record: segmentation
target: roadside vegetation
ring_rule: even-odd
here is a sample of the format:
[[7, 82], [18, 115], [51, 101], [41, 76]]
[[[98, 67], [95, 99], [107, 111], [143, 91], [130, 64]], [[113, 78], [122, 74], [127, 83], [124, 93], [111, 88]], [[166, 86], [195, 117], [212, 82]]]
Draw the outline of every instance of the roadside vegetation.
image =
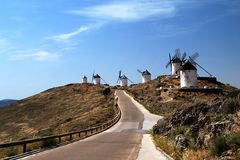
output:
[[158, 121], [158, 122], [153, 128], [153, 137], [156, 145], [176, 160], [201, 160], [205, 159], [222, 160], [227, 158], [231, 159], [239, 159], [240, 147], [239, 143], [240, 139], [240, 91], [233, 87], [217, 82], [212, 82], [204, 80], [199, 81], [199, 85], [203, 88], [206, 84], [209, 88], [222, 88], [224, 93], [220, 94], [191, 92], [179, 92], [176, 90], [169, 90], [165, 88], [175, 88], [180, 85], [178, 79], [167, 76], [161, 76], [156, 79], [144, 84], [134, 85], [127, 90], [133, 97], [147, 108], [150, 112], [164, 116], [164, 119]]

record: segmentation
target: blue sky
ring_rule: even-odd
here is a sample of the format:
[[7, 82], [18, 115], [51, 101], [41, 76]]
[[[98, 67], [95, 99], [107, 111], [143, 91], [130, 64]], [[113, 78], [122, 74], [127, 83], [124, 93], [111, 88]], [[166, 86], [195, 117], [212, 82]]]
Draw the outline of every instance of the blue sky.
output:
[[[120, 68], [132, 80], [137, 84], [142, 79], [136, 69], [147, 69], [152, 73], [154, 78], [162, 74], [170, 74], [170, 69], [165, 68], [169, 52], [173, 54], [176, 48], [180, 48], [182, 52], [186, 51], [188, 55], [199, 52], [200, 56], [196, 61], [206, 68], [221, 81], [240, 87], [240, 62], [240, 0], [234, 0], [156, 0], [67, 0], [56, 0], [52, 1], [46, 0], [1, 0], [0, 5], [0, 71], [1, 75], [0, 86], [0, 99], [11, 98], [20, 99], [32, 95], [49, 88], [70, 83], [80, 82], [82, 75], [91, 77], [93, 70], [100, 74], [108, 83], [115, 85]], [[206, 74], [199, 69], [200, 76]]]

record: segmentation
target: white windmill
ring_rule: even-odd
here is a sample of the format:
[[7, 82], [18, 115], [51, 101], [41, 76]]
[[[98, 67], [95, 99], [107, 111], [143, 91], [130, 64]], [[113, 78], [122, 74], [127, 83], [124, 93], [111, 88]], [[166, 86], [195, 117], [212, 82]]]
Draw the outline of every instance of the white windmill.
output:
[[206, 72], [212, 76], [209, 72], [208, 72], [195, 61], [199, 56], [199, 55], [196, 51], [191, 57], [190, 55], [188, 60], [183, 60], [181, 67], [179, 70], [180, 72], [180, 80], [181, 88], [197, 88], [198, 86], [198, 79], [197, 66], [198, 66], [204, 70]]
[[142, 75], [142, 83], [145, 83], [151, 81], [151, 74], [148, 70], [144, 71], [143, 72], [138, 69], [137, 71]]
[[120, 86], [123, 87], [127, 87], [128, 86], [128, 82], [129, 80], [132, 84], [133, 83], [129, 78], [124, 75], [122, 75], [122, 71], [120, 69], [117, 82], [118, 84], [120, 81]]
[[87, 81], [87, 77], [85, 75], [82, 79], [82, 83], [84, 84], [89, 83]]
[[183, 55], [182, 56], [180, 50], [178, 47], [175, 51], [175, 56], [174, 54], [173, 58], [169, 52], [169, 61], [166, 66], [167, 69], [170, 65], [171, 69], [171, 74], [173, 75], [177, 75], [178, 77], [180, 73], [179, 70], [180, 69], [182, 64], [185, 60], [186, 56], [186, 55], [185, 51]]
[[101, 85], [101, 81], [102, 79], [104, 83], [105, 81], [106, 85], [107, 83], [99, 74], [95, 74], [93, 71], [92, 79], [92, 83], [95, 85]]
[[198, 82], [197, 78], [198, 76], [197, 72], [197, 68], [195, 67], [193, 63], [189, 62], [191, 61], [189, 59], [187, 62], [182, 64], [180, 70], [179, 68], [180, 74], [180, 80], [181, 88], [196, 88], [198, 86]]

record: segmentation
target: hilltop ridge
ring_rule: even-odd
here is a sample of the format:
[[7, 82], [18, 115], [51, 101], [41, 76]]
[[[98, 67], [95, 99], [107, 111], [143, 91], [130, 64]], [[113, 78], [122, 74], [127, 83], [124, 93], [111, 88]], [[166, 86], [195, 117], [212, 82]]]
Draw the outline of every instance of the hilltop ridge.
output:
[[84, 129], [102, 123], [106, 122], [114, 116], [114, 97], [113, 92], [105, 93], [106, 87], [87, 84], [68, 84], [70, 85], [52, 88], [38, 94], [19, 101], [6, 107], [0, 109], [0, 119], [1, 123], [0, 130], [0, 143], [11, 141], [38, 137], [55, 134], [59, 134]]

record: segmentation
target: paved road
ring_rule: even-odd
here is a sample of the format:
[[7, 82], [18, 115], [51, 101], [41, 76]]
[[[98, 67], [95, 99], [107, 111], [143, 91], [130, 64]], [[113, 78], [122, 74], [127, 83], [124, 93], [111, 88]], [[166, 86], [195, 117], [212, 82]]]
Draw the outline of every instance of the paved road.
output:
[[136, 160], [141, 146], [142, 137], [141, 130], [144, 118], [144, 115], [137, 108], [133, 103], [129, 97], [125, 95], [123, 91], [117, 91], [117, 95], [119, 98], [119, 105], [122, 112], [122, 116], [119, 122], [111, 129], [100, 134], [78, 142], [47, 151], [23, 159], [30, 160]]

